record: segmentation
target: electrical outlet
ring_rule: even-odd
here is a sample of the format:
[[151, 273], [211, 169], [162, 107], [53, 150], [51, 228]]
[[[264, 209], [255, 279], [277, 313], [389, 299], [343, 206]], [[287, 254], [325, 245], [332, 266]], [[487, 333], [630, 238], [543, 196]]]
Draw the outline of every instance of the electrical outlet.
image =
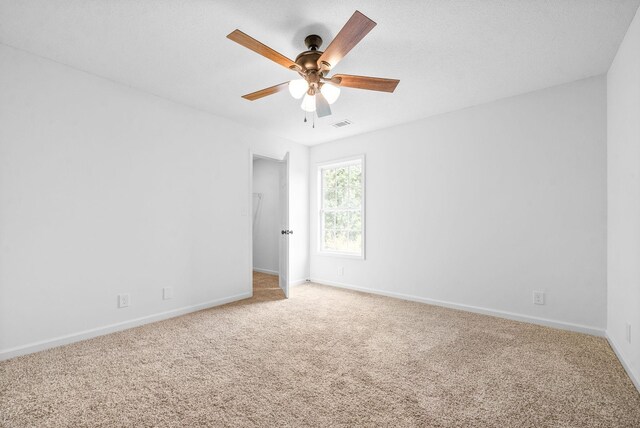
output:
[[163, 299], [165, 300], [172, 299], [173, 297], [173, 288], [171, 287], [164, 287], [163, 290]]
[[344, 267], [340, 267], [339, 269], [338, 267], [337, 274], [339, 276], [343, 276], [344, 274]]
[[627, 323], [626, 324], [626, 330], [625, 328], [626, 334], [626, 341], [629, 343], [631, 343], [631, 324]]
[[118, 308], [124, 308], [129, 306], [130, 304], [130, 295], [128, 294], [122, 294], [118, 295]]
[[544, 292], [540, 291], [534, 291], [533, 294], [533, 303], [537, 305], [544, 305], [545, 303]]

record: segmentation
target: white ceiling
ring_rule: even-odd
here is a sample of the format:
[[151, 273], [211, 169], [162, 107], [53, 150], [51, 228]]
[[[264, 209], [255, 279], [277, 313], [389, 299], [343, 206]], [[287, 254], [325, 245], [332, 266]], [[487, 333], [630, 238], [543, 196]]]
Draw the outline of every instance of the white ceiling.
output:
[[[640, 2], [640, 0], [491, 0], [373, 1], [327, 0], [323, 1], [155, 0], [0, 0], [0, 42], [201, 110], [305, 144], [317, 144], [575, 80], [606, 72]], [[225, 38], [236, 27], [292, 59], [304, 49], [303, 38], [313, 32], [324, 38], [325, 48], [356, 8], [379, 24], [336, 68], [335, 72], [401, 79], [395, 94], [343, 89], [330, 117], [317, 121], [315, 130], [302, 122], [304, 115], [297, 101], [285, 92], [252, 102], [241, 99], [241, 95], [295, 78], [297, 75]], [[335, 130], [330, 124], [348, 118], [355, 124]]]

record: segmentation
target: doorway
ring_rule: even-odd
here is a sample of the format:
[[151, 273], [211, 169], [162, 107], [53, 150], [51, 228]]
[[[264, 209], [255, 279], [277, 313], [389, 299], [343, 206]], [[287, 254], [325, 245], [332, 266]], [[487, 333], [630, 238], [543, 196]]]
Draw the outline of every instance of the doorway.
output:
[[289, 240], [292, 233], [289, 229], [288, 203], [289, 197], [289, 157], [288, 153], [282, 159], [256, 154], [251, 154], [251, 168], [250, 175], [252, 216], [251, 214], [252, 280], [254, 298], [270, 300], [289, 297]]

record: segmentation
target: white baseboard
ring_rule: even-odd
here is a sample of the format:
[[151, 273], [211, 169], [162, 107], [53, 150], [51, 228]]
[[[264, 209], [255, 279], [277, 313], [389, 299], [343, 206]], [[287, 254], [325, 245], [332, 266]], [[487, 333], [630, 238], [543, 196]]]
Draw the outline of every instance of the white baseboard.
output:
[[274, 275], [279, 275], [279, 273], [280, 272], [267, 269], [264, 269], [255, 267], [254, 266], [253, 271], [267, 274]]
[[0, 351], [0, 361], [76, 342], [115, 332], [124, 330], [150, 323], [167, 319], [217, 306], [252, 297], [252, 292], [247, 292], [239, 294], [194, 305], [175, 309], [130, 320], [66, 335]]
[[307, 281], [306, 279], [300, 279], [298, 280], [292, 281], [290, 282], [290, 286], [297, 286], [302, 285], [308, 282]]
[[631, 365], [627, 362], [622, 353], [619, 347], [616, 342], [607, 332], [606, 337], [610, 345], [617, 357], [621, 363], [627, 374], [638, 391], [640, 393], [640, 374], [635, 373]]
[[358, 291], [395, 298], [449, 308], [518, 321], [524, 322], [565, 330], [583, 333], [600, 337], [606, 337], [605, 330], [578, 324], [564, 322], [503, 311], [439, 300], [432, 299], [411, 295], [379, 290], [358, 286], [319, 279], [311, 279], [311, 282], [330, 286]]

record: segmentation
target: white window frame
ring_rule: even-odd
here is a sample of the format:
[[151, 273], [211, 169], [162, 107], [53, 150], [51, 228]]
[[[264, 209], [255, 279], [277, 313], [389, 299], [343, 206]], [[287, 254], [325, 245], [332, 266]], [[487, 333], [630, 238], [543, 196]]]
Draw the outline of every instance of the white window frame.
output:
[[[317, 231], [317, 255], [356, 259], [364, 260], [366, 249], [366, 170], [365, 155], [360, 155], [319, 163], [316, 165], [317, 169], [317, 198], [318, 208]], [[323, 239], [323, 192], [322, 173], [324, 169], [333, 168], [350, 165], [351, 164], [360, 163], [362, 170], [362, 185], [361, 208], [361, 220], [362, 228], [361, 232], [362, 240], [362, 245], [360, 254], [347, 252], [335, 251], [330, 251], [322, 249]]]

